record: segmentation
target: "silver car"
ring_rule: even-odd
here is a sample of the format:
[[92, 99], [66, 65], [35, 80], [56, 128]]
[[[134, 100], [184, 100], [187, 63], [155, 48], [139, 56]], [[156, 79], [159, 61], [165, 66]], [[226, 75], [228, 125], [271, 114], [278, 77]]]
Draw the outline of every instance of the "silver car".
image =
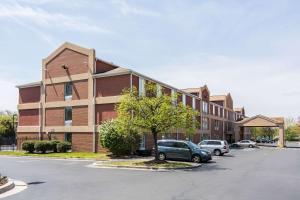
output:
[[229, 153], [229, 146], [227, 142], [228, 141], [222, 140], [203, 140], [197, 145], [201, 147], [200, 148], [208, 150], [213, 153], [215, 154], [213, 155], [220, 156], [226, 154], [224, 153]]
[[237, 144], [243, 147], [246, 147], [253, 148], [258, 144], [256, 142], [249, 140], [242, 140], [238, 142], [237, 143]]

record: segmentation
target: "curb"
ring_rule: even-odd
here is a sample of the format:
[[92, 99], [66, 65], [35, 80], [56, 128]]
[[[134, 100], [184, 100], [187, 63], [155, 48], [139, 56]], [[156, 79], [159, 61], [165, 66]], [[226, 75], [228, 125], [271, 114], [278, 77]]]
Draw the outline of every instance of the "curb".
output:
[[15, 186], [14, 182], [10, 180], [7, 182], [7, 183], [1, 186], [0, 187], [0, 194], [4, 193], [14, 188]]
[[142, 166], [138, 167], [130, 166], [115, 166], [103, 165], [95, 163], [92, 163], [94, 164], [88, 166], [95, 168], [110, 169], [118, 169], [133, 170], [137, 170], [154, 171], [166, 171], [183, 170], [189, 170], [201, 167], [203, 165], [201, 164], [196, 164], [192, 166], [186, 167], [167, 168], [159, 167], [150, 167]]

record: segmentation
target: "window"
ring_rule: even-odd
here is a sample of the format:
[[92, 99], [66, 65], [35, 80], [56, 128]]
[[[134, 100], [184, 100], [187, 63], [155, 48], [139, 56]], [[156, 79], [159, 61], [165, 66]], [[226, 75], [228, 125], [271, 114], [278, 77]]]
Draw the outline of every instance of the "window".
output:
[[204, 101], [203, 100], [203, 105], [202, 103], [203, 109], [202, 107], [203, 113], [208, 114], [208, 103]]
[[139, 150], [145, 150], [146, 138], [145, 134], [143, 134], [141, 140], [140, 146]]
[[72, 82], [67, 82], [66, 84], [65, 82], [64, 94], [65, 100], [73, 99], [72, 98]]
[[189, 149], [188, 145], [182, 142], [176, 142], [174, 143], [176, 148]]
[[145, 80], [143, 78], [139, 77], [139, 96], [145, 95]]
[[65, 125], [67, 126], [71, 126], [72, 124], [72, 107], [66, 107], [65, 110]]
[[68, 142], [72, 143], [72, 133], [65, 133], [64, 138], [65, 141]]
[[219, 129], [219, 121], [217, 120], [215, 120], [215, 124], [214, 128], [217, 132]]
[[204, 130], [208, 130], [208, 118], [207, 117], [203, 117], [202, 120], [202, 129]]

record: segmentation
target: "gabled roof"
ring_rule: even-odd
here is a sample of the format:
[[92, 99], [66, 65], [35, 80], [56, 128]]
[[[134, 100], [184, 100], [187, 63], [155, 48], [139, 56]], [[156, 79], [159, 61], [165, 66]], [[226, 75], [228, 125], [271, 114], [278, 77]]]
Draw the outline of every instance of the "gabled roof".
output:
[[263, 115], [257, 115], [250, 118], [246, 118], [238, 122], [236, 122], [237, 125], [244, 126], [250, 126], [252, 127], [259, 126], [263, 127], [264, 126], [268, 127], [275, 126], [283, 125], [284, 123], [283, 117], [267, 117]]
[[59, 54], [66, 49], [69, 49], [80, 53], [86, 55], [90, 55], [90, 54], [95, 52], [95, 50], [93, 49], [85, 48], [69, 42], [65, 42], [58, 48], [50, 54], [50, 55], [43, 59], [43, 60], [45, 64], [49, 62]]
[[226, 99], [226, 95], [214, 95], [210, 96], [210, 101], [225, 101]]

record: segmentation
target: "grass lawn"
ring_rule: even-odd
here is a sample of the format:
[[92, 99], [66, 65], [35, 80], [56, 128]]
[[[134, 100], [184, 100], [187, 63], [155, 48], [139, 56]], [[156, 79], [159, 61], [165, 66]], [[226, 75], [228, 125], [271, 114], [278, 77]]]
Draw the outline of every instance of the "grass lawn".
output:
[[106, 161], [101, 163], [100, 165], [104, 166], [121, 167], [125, 167], [144, 168], [157, 168], [166, 169], [179, 168], [190, 167], [194, 165], [191, 163], [185, 162], [181, 162], [167, 161], [160, 163], [153, 162], [152, 160], [148, 161], [150, 160], [144, 161], [146, 160], [125, 160], [123, 161]]
[[0, 157], [1, 155], [16, 156], [28, 156], [37, 157], [56, 158], [61, 158], [65, 159], [70, 158], [92, 159], [101, 160], [108, 160], [109, 158], [107, 154], [105, 153], [100, 153], [82, 152], [77, 152], [59, 153], [47, 153], [43, 154], [37, 153], [29, 153], [22, 151], [0, 151]]

